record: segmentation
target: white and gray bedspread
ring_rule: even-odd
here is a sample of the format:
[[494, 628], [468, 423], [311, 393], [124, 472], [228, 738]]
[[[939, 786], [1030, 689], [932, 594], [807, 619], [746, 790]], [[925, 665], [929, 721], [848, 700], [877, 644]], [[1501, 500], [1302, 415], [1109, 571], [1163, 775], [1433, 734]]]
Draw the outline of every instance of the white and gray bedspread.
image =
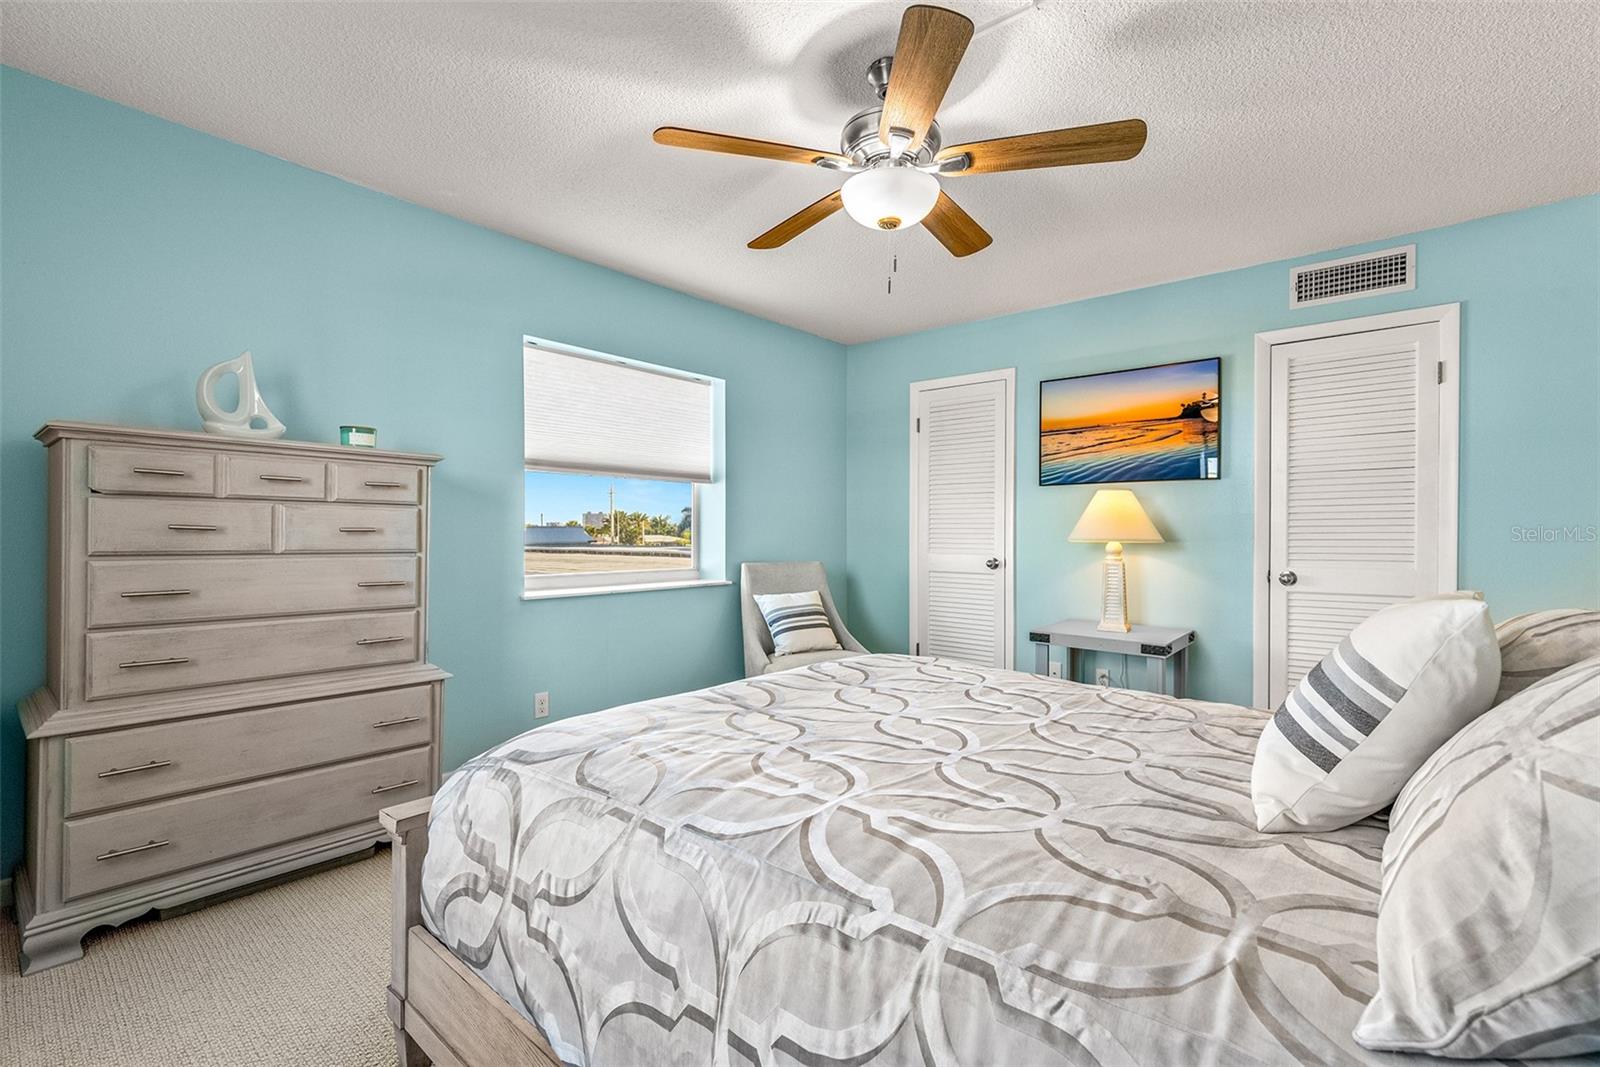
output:
[[433, 809], [423, 883], [425, 925], [541, 1030], [570, 1064], [1001, 1064], [1416, 1063], [1359, 1049], [1349, 1033], [1375, 988], [1374, 933], [1384, 824], [1373, 820], [1331, 833], [1260, 835], [1248, 790], [1252, 755], [1266, 712], [1106, 689], [935, 659], [878, 655], [808, 667], [549, 724], [469, 762], [443, 786]]

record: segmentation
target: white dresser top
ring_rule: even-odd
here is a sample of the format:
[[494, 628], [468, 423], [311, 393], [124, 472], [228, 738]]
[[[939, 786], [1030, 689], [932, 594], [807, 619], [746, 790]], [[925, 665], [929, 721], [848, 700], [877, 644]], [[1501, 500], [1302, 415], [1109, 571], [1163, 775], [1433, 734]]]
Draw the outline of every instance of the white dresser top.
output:
[[160, 444], [166, 447], [195, 447], [331, 458], [362, 459], [434, 465], [444, 457], [430, 453], [415, 453], [318, 442], [237, 437], [186, 430], [134, 427], [71, 421], [51, 421], [35, 432], [35, 438], [47, 446], [62, 438], [76, 438], [128, 444]]

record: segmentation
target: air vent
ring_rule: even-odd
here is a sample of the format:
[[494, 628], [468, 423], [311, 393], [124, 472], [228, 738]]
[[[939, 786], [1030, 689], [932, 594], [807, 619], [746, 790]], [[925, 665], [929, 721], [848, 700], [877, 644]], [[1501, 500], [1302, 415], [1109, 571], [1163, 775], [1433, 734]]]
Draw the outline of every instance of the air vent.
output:
[[1415, 289], [1415, 245], [1409, 245], [1368, 254], [1296, 267], [1291, 270], [1291, 307], [1302, 307]]

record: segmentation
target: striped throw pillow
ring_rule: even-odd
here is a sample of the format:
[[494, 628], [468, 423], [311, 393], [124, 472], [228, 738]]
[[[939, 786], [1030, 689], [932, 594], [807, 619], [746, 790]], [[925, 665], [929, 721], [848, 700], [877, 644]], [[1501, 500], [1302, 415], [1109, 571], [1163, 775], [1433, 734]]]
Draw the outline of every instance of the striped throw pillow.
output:
[[773, 642], [775, 655], [787, 655], [796, 653], [837, 649], [841, 648], [817, 591], [792, 593], [755, 595], [754, 599], [764, 618]]
[[1486, 605], [1476, 594], [1453, 594], [1407, 601], [1387, 607], [1361, 623], [1301, 681], [1285, 699], [1261, 734], [1252, 769], [1252, 796], [1259, 829], [1265, 832], [1328, 830], [1350, 824], [1391, 804], [1415, 770], [1458, 730], [1489, 708], [1500, 678], [1500, 653]]

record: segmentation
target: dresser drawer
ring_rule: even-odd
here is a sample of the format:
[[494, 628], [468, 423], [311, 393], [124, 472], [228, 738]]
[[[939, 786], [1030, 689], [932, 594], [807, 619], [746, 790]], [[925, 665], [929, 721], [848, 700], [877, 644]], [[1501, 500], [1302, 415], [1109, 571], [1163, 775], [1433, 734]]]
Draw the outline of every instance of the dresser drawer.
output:
[[91, 632], [86, 635], [86, 686], [88, 700], [417, 660], [420, 648], [419, 617], [415, 611], [336, 615], [259, 621], [147, 627], [141, 629]]
[[429, 744], [433, 735], [433, 687], [425, 685], [266, 708], [69, 738], [65, 743], [67, 774], [66, 814], [70, 815], [122, 806], [387, 751]]
[[93, 445], [88, 448], [88, 486], [93, 492], [193, 496], [213, 496], [215, 488], [215, 462], [213, 453], [187, 450], [170, 450], [102, 445]]
[[65, 896], [75, 898], [344, 827], [375, 823], [380, 808], [431, 793], [429, 749], [419, 748], [274, 778], [64, 822]]
[[337, 500], [386, 503], [419, 503], [420, 497], [421, 467], [356, 463], [333, 463], [332, 467], [334, 487], [333, 498]]
[[419, 557], [403, 555], [332, 557], [272, 556], [186, 559], [92, 560], [87, 563], [88, 626], [94, 628], [295, 614], [415, 607], [418, 601]]
[[249, 456], [229, 456], [225, 462], [225, 495], [229, 497], [307, 499], [323, 500], [325, 496], [327, 473], [325, 462]]
[[420, 511], [412, 507], [373, 507], [301, 504], [282, 506], [284, 517], [283, 552], [328, 552], [417, 551], [419, 546]]
[[172, 554], [270, 552], [272, 548], [272, 504], [237, 501], [144, 499], [131, 497], [91, 497], [88, 502], [88, 550], [91, 555], [122, 554]]

